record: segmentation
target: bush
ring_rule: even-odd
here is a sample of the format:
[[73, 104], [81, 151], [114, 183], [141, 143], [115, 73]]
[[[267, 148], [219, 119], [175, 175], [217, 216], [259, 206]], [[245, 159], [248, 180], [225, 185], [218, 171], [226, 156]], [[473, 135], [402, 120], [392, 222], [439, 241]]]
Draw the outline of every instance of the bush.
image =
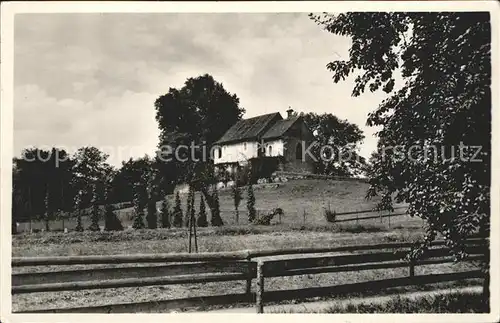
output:
[[226, 235], [234, 236], [238, 235], [242, 235], [259, 234], [263, 233], [264, 231], [258, 228], [249, 226], [244, 226], [246, 227], [223, 227], [217, 228], [214, 232], [215, 235], [225, 236]]
[[324, 212], [325, 219], [330, 223], [335, 223], [336, 221], [336, 212], [329, 209], [325, 209]]
[[236, 214], [235, 221], [237, 224], [239, 221], [239, 208], [238, 210], [242, 197], [242, 195], [240, 187], [235, 184], [235, 185], [231, 187], [231, 194], [233, 198], [234, 205]]
[[197, 219], [197, 226], [200, 227], [207, 227], [208, 225], [206, 210], [205, 202], [202, 194], [200, 194], [200, 202], [199, 211]]
[[135, 229], [141, 229], [145, 228], [144, 219], [143, 221], [144, 213], [143, 202], [138, 187], [136, 187], [134, 191], [134, 209], [135, 213], [134, 220], [132, 227]]
[[211, 225], [216, 227], [223, 226], [223, 222], [221, 217], [220, 214], [220, 205], [219, 201], [218, 192], [216, 188], [214, 188], [213, 195], [213, 201], [214, 205], [211, 214]]
[[88, 229], [91, 231], [100, 231], [99, 220], [99, 208], [97, 204], [93, 204], [92, 208], [91, 217], [91, 223]]
[[109, 204], [107, 204], [105, 208], [105, 226], [104, 230], [107, 231], [122, 231], [123, 227], [120, 221], [116, 215], [114, 211], [114, 209], [113, 205]]
[[386, 231], [387, 229], [380, 227], [372, 225], [364, 225], [358, 224], [356, 225], [348, 225], [338, 226], [336, 231], [339, 232], [357, 233], [368, 232], [379, 232]]
[[82, 219], [81, 212], [80, 210], [77, 210], [77, 224], [75, 228], [75, 231], [79, 232], [83, 232], [84, 230], [82, 223]]
[[329, 313], [486, 313], [490, 311], [488, 302], [484, 302], [481, 294], [469, 292], [453, 292], [453, 293], [420, 297], [416, 298], [409, 298], [398, 296], [391, 298], [389, 301], [381, 303], [372, 303], [350, 304], [344, 306], [340, 305], [331, 307], [324, 312]]
[[100, 231], [99, 220], [99, 207], [98, 202], [99, 204], [99, 198], [97, 188], [97, 184], [94, 184], [93, 187], [92, 191], [91, 212], [91, 224], [88, 229], [91, 231]]
[[253, 223], [257, 225], [270, 225], [271, 223], [271, 221], [274, 217], [275, 216], [280, 214], [283, 215], [283, 210], [280, 208], [276, 208], [266, 214], [262, 215], [260, 215], [255, 218]]
[[271, 213], [267, 213], [267, 214], [260, 215], [255, 218], [254, 219], [252, 223], [256, 225], [270, 225], [270, 223], [272, 219], [274, 216], [275, 215]]
[[171, 218], [168, 202], [166, 198], [164, 199], [163, 200], [161, 206], [161, 224], [162, 228], [171, 228], [170, 216]]
[[146, 216], [148, 228], [151, 229], [156, 229], [158, 220], [156, 205], [156, 201], [152, 198], [151, 197], [148, 201], [147, 206], [147, 216]]
[[248, 185], [247, 190], [247, 201], [248, 219], [249, 223], [253, 223], [255, 219], [256, 215], [255, 202], [255, 197], [252, 185]]
[[175, 227], [182, 227], [183, 217], [183, 213], [181, 208], [181, 204], [179, 192], [177, 192], [176, 195], [175, 200], [175, 204], [172, 216], [173, 220], [173, 221], [172, 225]]

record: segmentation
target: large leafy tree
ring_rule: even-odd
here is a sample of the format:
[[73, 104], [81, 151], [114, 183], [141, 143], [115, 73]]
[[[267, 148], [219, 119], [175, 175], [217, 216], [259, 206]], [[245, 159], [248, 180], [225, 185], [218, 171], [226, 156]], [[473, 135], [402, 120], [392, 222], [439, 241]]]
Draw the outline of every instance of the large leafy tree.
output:
[[73, 169], [74, 178], [73, 185], [77, 191], [82, 191], [81, 202], [81, 206], [84, 208], [91, 206], [91, 201], [94, 199], [93, 194], [94, 186], [98, 184], [98, 189], [97, 194], [102, 196], [102, 187], [109, 177], [114, 175], [115, 171], [112, 166], [107, 163], [108, 155], [97, 148], [92, 146], [84, 147], [77, 150], [73, 157], [75, 161]]
[[[243, 116], [244, 109], [239, 107], [239, 100], [237, 96], [228, 92], [221, 83], [217, 82], [211, 75], [204, 75], [187, 79], [183, 87], [179, 89], [170, 88], [167, 94], [162, 95], [155, 101], [156, 117], [160, 130], [159, 145], [162, 164], [160, 168], [163, 178], [169, 174], [175, 174], [176, 178], [170, 178], [165, 181], [189, 182], [194, 189], [202, 191], [213, 214], [216, 202], [210, 193], [207, 186], [214, 181], [213, 162], [210, 158], [210, 150], [213, 144], [217, 140], [237, 121]], [[192, 149], [182, 149], [176, 157], [173, 152], [180, 145], [186, 145], [190, 147], [192, 143], [198, 145]], [[165, 147], [169, 147], [171, 151], [166, 150]]]
[[143, 157], [135, 159], [130, 158], [129, 160], [122, 162], [122, 166], [117, 171], [113, 179], [113, 184], [112, 200], [115, 202], [120, 202], [131, 201], [133, 198], [133, 185], [136, 183], [140, 183], [144, 188], [152, 189], [151, 194], [159, 195], [164, 190], [161, 190], [160, 183], [161, 179], [158, 173], [160, 166], [156, 159], [150, 157], [146, 155]]
[[134, 188], [143, 192], [139, 195], [146, 200], [142, 201], [147, 204], [147, 218], [148, 228], [153, 229], [157, 227], [157, 223], [156, 202], [161, 200], [165, 192], [160, 185], [161, 179], [159, 175], [159, 165], [157, 160], [146, 155], [137, 159], [130, 158], [127, 162], [122, 162], [122, 166], [117, 172], [113, 179], [113, 201], [118, 202], [129, 201], [134, 199]]
[[[341, 119], [332, 114], [328, 113], [322, 114], [308, 113], [302, 115], [306, 123], [314, 135], [314, 140], [316, 144], [311, 147], [311, 151], [317, 160], [315, 163], [315, 169], [316, 173], [327, 175], [344, 176], [350, 176], [360, 174], [364, 172], [366, 164], [365, 159], [358, 154], [358, 146], [364, 138], [363, 132], [357, 125]], [[324, 147], [332, 147], [328, 149], [321, 149]]]
[[[409, 202], [408, 214], [424, 218], [428, 225], [426, 239], [412, 256], [419, 256], [437, 235], [441, 234], [458, 257], [463, 255], [465, 239], [480, 232], [485, 237], [489, 234], [490, 205], [491, 107], [491, 49], [490, 14], [486, 12], [394, 13], [349, 13], [334, 15], [310, 15], [317, 23], [331, 33], [349, 37], [352, 41], [348, 60], [331, 62], [326, 67], [333, 72], [334, 83], [356, 74], [353, 96], [358, 96], [367, 88], [371, 91], [383, 90], [390, 95], [369, 116], [367, 123], [371, 126], [380, 126], [378, 150], [372, 159], [369, 196], [382, 195], [381, 207], [390, 208], [393, 199]], [[396, 76], [399, 71], [402, 77], [402, 84], [396, 84]]]

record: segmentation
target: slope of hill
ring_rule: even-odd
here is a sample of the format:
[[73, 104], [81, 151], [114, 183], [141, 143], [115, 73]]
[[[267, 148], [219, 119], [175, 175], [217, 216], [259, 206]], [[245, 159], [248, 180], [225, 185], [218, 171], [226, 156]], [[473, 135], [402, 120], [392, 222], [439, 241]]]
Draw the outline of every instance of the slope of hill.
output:
[[[324, 215], [325, 208], [337, 212], [360, 211], [373, 209], [379, 200], [378, 197], [367, 201], [365, 197], [369, 184], [362, 181], [350, 181], [315, 179], [299, 179], [286, 182], [254, 185], [254, 193], [256, 200], [256, 208], [258, 213], [264, 213], [276, 208], [283, 208], [284, 214], [281, 218], [281, 224], [297, 224], [320, 225], [327, 224]], [[229, 225], [236, 224], [235, 209], [230, 188], [219, 189], [219, 196], [221, 215], [225, 224]], [[242, 199], [239, 206], [239, 219], [238, 224], [248, 224], [247, 206], [247, 187], [242, 187]], [[132, 225], [134, 213], [132, 206], [115, 211], [125, 228]], [[59, 221], [51, 221], [51, 230], [62, 230], [63, 224]], [[183, 213], [186, 209], [187, 193], [180, 193]], [[65, 221], [64, 226], [72, 230], [76, 225], [74, 218]], [[39, 230], [45, 227], [44, 223], [32, 222], [31, 227]], [[200, 193], [196, 192], [194, 205], [198, 214]], [[18, 231], [29, 231], [29, 223], [21, 223]], [[174, 206], [175, 195], [168, 195], [171, 210]], [[83, 224], [85, 228], [91, 224], [87, 216], [83, 216]], [[393, 221], [408, 221], [407, 217]], [[210, 219], [210, 212], [207, 204], [207, 215]], [[104, 227], [104, 220], [101, 218], [100, 224]], [[160, 201], [156, 205], [160, 210]], [[125, 206], [131, 203], [120, 203]], [[279, 221], [278, 217], [272, 221]]]
[[[304, 222], [304, 212], [306, 224], [325, 224], [324, 210], [329, 208], [333, 211], [339, 212], [369, 210], [377, 204], [378, 199], [366, 200], [365, 196], [369, 184], [359, 181], [343, 181], [308, 179], [301, 179], [281, 183], [261, 184], [254, 185], [254, 193], [256, 200], [256, 209], [260, 212], [266, 212], [275, 208], [282, 208], [284, 212], [281, 223], [291, 223]], [[235, 224], [235, 211], [234, 202], [229, 188], [219, 189], [219, 196], [221, 215], [225, 224]], [[242, 187], [243, 197], [239, 207], [239, 224], [247, 224], [247, 187]], [[121, 221], [129, 222], [133, 214], [132, 208], [119, 210]], [[187, 193], [180, 193], [183, 212], [186, 208]], [[175, 196], [170, 194], [167, 198], [172, 209], [175, 202]], [[198, 191], [195, 195], [195, 207], [198, 211], [200, 195]], [[210, 216], [208, 206], [207, 207], [208, 216]]]

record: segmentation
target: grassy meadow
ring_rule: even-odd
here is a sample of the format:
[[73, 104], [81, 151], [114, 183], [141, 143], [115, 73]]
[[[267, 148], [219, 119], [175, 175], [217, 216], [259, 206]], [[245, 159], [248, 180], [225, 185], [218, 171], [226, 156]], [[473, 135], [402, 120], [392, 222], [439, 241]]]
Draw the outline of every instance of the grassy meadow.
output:
[[[388, 218], [333, 224], [326, 221], [323, 214], [328, 205], [337, 212], [372, 209], [377, 200], [365, 201], [367, 184], [362, 182], [347, 182], [316, 180], [300, 180], [283, 183], [255, 185], [256, 207], [261, 210], [268, 210], [279, 206], [285, 211], [281, 223], [275, 221], [269, 226], [250, 225], [246, 223], [246, 198], [241, 203], [240, 224], [234, 224], [233, 203], [229, 188], [219, 193], [223, 219], [226, 225], [222, 227], [198, 228], [198, 238], [199, 252], [234, 251], [252, 249], [280, 249], [304, 247], [332, 247], [349, 245], [415, 241], [423, 236], [422, 222], [405, 215], [394, 217], [389, 224]], [[62, 256], [167, 253], [188, 252], [188, 233], [186, 228], [149, 230], [126, 230], [119, 232], [65, 232], [58, 231], [16, 234], [12, 239], [12, 256], [17, 257]], [[245, 281], [215, 283], [94, 290], [74, 292], [54, 292], [13, 295], [13, 311], [42, 308], [71, 307], [158, 300], [244, 292]], [[392, 270], [378, 270], [271, 278], [266, 281], [266, 290], [293, 289], [350, 283], [405, 276], [409, 273], [407, 268], [399, 268]], [[466, 263], [456, 264], [448, 263], [417, 268], [416, 274], [441, 273], [467, 269], [472, 266]], [[117, 211], [125, 227], [128, 225], [130, 208]], [[29, 272], [35, 268], [21, 267], [12, 269], [14, 273]], [[37, 267], [37, 271], [55, 270], [48, 267]], [[181, 194], [184, 210], [186, 194]], [[71, 268], [88, 268], [80, 264]], [[172, 205], [174, 196], [169, 196]], [[307, 217], [304, 222], [304, 209]]]
[[[415, 227], [399, 227], [393, 228], [355, 225], [331, 226], [281, 226], [258, 227], [231, 226], [220, 228], [206, 228], [201, 230], [199, 237], [200, 252], [211, 251], [229, 251], [233, 250], [339, 246], [361, 244], [372, 244], [397, 241], [414, 241], [422, 236], [423, 231]], [[62, 233], [54, 232], [14, 236], [13, 241], [13, 256], [56, 256], [186, 252], [187, 248], [187, 234], [185, 229], [177, 229], [171, 230], [160, 229], [156, 230], [125, 231], [111, 233], [79, 232]], [[198, 284], [190, 284], [79, 291], [51, 292], [13, 295], [13, 310], [18, 311], [51, 308], [87, 306], [147, 301], [156, 301], [179, 298], [237, 293], [242, 293], [246, 289], [244, 281]], [[389, 270], [383, 269], [285, 277], [279, 277], [266, 279], [266, 290], [281, 290], [335, 285], [408, 276], [408, 268], [403, 267]], [[416, 268], [416, 275], [462, 271], [474, 268], [472, 263], [447, 263], [435, 265], [420, 266]], [[66, 270], [63, 265], [53, 268], [47, 267], [36, 267], [36, 271]], [[21, 267], [12, 269], [15, 273], [32, 272], [34, 268]], [[409, 286], [406, 290], [420, 289], [426, 286]], [[84, 265], [72, 266], [73, 269], [90, 267]], [[462, 281], [453, 283], [466, 285], [471, 282]], [[119, 267], [122, 265], [100, 265], [107, 267]]]
[[303, 309], [299, 307], [291, 310], [282, 310], [278, 309], [270, 312], [273, 313], [334, 313], [338, 314], [345, 313], [359, 314], [376, 313], [486, 313], [490, 312], [489, 305], [484, 302], [481, 293], [470, 291], [451, 290], [451, 292], [443, 293], [429, 293], [429, 295], [412, 297], [399, 295], [393, 296], [388, 299], [384, 298], [379, 298], [373, 301], [356, 299], [347, 299], [343, 302], [338, 304], [334, 304], [326, 308], [322, 308], [317, 310]]
[[[324, 211], [329, 208], [333, 211], [340, 212], [370, 210], [378, 203], [379, 199], [365, 200], [368, 184], [361, 181], [343, 181], [329, 180], [303, 179], [280, 183], [260, 184], [254, 185], [254, 192], [256, 199], [256, 208], [258, 212], [266, 212], [275, 208], [282, 208], [284, 212], [280, 224], [289, 225], [325, 225]], [[226, 225], [247, 224], [248, 218], [246, 205], [247, 199], [246, 187], [242, 187], [243, 197], [239, 207], [239, 220], [236, 224], [234, 204], [230, 188], [219, 189], [219, 199], [222, 219]], [[367, 225], [408, 225], [412, 226], [423, 223], [418, 219], [412, 219], [407, 216], [402, 217], [377, 219], [360, 220], [358, 224]], [[132, 226], [134, 213], [132, 207], [115, 210], [125, 229]], [[73, 219], [63, 221], [51, 221], [51, 230], [63, 231], [63, 224], [70, 232], [76, 225], [76, 221]], [[182, 210], [186, 211], [187, 193], [180, 193]], [[44, 222], [32, 222], [31, 228], [39, 230], [45, 227]], [[30, 224], [26, 223], [21, 223], [18, 229], [22, 231], [29, 231]], [[172, 209], [175, 202], [175, 195], [168, 195], [167, 199]], [[199, 209], [200, 194], [197, 192], [195, 196], [195, 209]], [[83, 216], [83, 227], [88, 227], [90, 223], [90, 218]], [[341, 218], [356, 218], [356, 215], [348, 215]], [[273, 221], [276, 225], [279, 221], [278, 216]], [[373, 214], [360, 214], [359, 217], [373, 215]], [[101, 218], [100, 225], [104, 227], [104, 220]], [[210, 213], [207, 204], [207, 213], [210, 218]], [[161, 208], [159, 201], [157, 207]]]

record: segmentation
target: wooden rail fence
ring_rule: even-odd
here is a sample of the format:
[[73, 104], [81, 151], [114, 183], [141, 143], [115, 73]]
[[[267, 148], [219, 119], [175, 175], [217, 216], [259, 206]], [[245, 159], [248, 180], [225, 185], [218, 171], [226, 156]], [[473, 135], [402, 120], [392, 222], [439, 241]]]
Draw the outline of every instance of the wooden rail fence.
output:
[[[178, 308], [206, 305], [223, 305], [255, 302], [257, 313], [263, 313], [265, 303], [294, 299], [303, 299], [322, 296], [333, 296], [352, 292], [379, 291], [387, 288], [414, 285], [418, 285], [483, 277], [479, 270], [461, 272], [426, 275], [415, 275], [415, 266], [447, 263], [453, 261], [443, 241], [435, 241], [425, 258], [415, 262], [408, 262], [402, 258], [413, 244], [409, 243], [388, 243], [373, 245], [359, 245], [319, 248], [302, 248], [283, 250], [251, 250], [234, 252], [183, 254], [127, 255], [99, 256], [12, 258], [13, 275], [11, 291], [13, 295], [28, 293], [52, 292], [163, 285], [194, 284], [213, 282], [246, 281], [245, 292], [237, 294], [193, 297], [180, 299], [70, 308], [57, 308], [27, 311], [22, 312], [106, 312], [110, 313], [131, 312], [166, 311]], [[338, 285], [291, 290], [265, 291], [265, 278], [383, 269], [397, 268], [408, 267], [408, 275], [403, 277]], [[468, 261], [481, 260], [484, 250], [479, 239], [472, 239], [467, 242]], [[107, 265], [116, 267], [67, 269], [76, 265]], [[266, 260], [261, 257], [292, 255], [302, 255], [301, 258], [272, 259]], [[36, 267], [36, 272], [14, 272], [19, 267]], [[256, 291], [252, 292], [252, 281], [256, 279]], [[134, 264], [134, 266], [120, 266], [124, 264]]]

